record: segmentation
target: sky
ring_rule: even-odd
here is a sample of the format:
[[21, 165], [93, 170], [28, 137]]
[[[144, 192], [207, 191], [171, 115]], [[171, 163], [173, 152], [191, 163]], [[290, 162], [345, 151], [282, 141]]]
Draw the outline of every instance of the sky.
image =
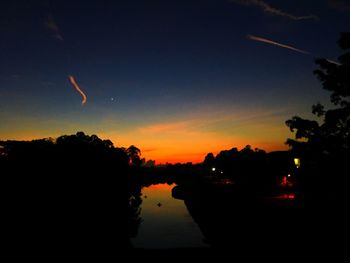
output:
[[340, 32], [349, 31], [350, 21], [350, 1], [334, 0], [305, 1], [249, 0], [174, 0], [114, 1], [110, 0], [88, 1], [31, 1], [5, 0], [0, 2], [0, 140], [27, 140], [71, 134], [82, 131], [90, 135], [95, 134], [104, 139], [109, 139], [118, 147], [136, 146], [141, 149], [143, 158], [156, 160], [157, 164], [169, 162], [202, 162], [207, 153], [249, 145], [268, 151], [286, 150], [285, 140], [294, 136], [285, 124], [286, 120], [296, 115], [311, 119], [311, 106], [318, 102], [327, 102], [329, 94], [323, 90], [313, 71], [317, 68], [314, 62], [315, 57], [322, 57], [336, 62], [341, 52], [336, 43]]

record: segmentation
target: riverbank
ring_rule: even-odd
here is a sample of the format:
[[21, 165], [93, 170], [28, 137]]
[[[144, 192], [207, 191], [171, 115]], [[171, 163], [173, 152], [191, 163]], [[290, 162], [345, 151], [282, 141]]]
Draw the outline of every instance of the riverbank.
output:
[[241, 248], [221, 249], [205, 248], [180, 248], [157, 250], [136, 249], [132, 251], [133, 258], [145, 260], [150, 259], [154, 262], [168, 260], [175, 261], [194, 260], [198, 261], [205, 260], [215, 260], [215, 262], [226, 262], [239, 260], [237, 262], [249, 262], [252, 260], [261, 262], [265, 260], [269, 260], [269, 262], [289, 262], [303, 259], [311, 262], [315, 262], [321, 260], [331, 260], [330, 263], [339, 260], [349, 259], [349, 253], [344, 249], [336, 249], [332, 248], [324, 249], [313, 247], [306, 250], [291, 250], [287, 248], [281, 249], [274, 247], [268, 247], [268, 243], [265, 248], [248, 247], [243, 249]]

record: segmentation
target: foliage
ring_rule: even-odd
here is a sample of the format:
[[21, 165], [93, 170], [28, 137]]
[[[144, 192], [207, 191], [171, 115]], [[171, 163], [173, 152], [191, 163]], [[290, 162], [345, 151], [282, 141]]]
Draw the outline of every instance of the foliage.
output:
[[268, 191], [275, 191], [279, 178], [290, 169], [290, 158], [287, 152], [279, 152], [267, 153], [263, 150], [257, 148], [253, 149], [249, 144], [240, 150], [233, 148], [229, 150], [222, 150], [215, 156], [211, 153], [207, 154], [204, 160], [203, 166], [206, 172], [217, 178], [227, 178], [232, 179], [236, 186], [251, 192], [260, 193]]
[[300, 188], [303, 195], [312, 194], [309, 196], [328, 196], [332, 198], [339, 198], [339, 200], [345, 200], [345, 186], [349, 180], [349, 176], [345, 173], [348, 169], [348, 161], [350, 157], [350, 51], [350, 32], [346, 33], [342, 33], [338, 42], [339, 46], [346, 52], [338, 58], [340, 63], [336, 63], [325, 59], [317, 59], [316, 64], [320, 67], [314, 72], [320, 81], [324, 90], [330, 91], [330, 101], [333, 106], [330, 109], [319, 103], [312, 106], [312, 113], [321, 119], [321, 123], [314, 120], [309, 120], [296, 116], [285, 122], [292, 132], [295, 132], [295, 139], [288, 139], [286, 143], [290, 145], [295, 155], [302, 158], [299, 174]]
[[60, 251], [62, 247], [61, 239], [64, 240], [64, 245], [74, 247], [78, 249], [100, 249], [112, 251], [117, 246], [130, 246], [129, 238], [137, 229], [139, 222], [139, 208], [140, 202], [135, 202], [140, 195], [139, 191], [132, 190], [129, 173], [129, 158], [125, 149], [115, 147], [110, 140], [103, 140], [94, 135], [89, 136], [82, 132], [71, 135], [62, 135], [55, 140], [50, 138], [30, 141], [0, 141], [0, 160], [3, 184], [6, 188], [7, 204], [10, 208], [6, 213], [15, 218], [12, 223], [17, 232], [10, 235], [25, 240], [36, 248], [49, 249], [56, 248]]
[[[342, 33], [338, 43], [341, 48], [348, 52], [339, 57], [340, 64], [336, 64], [326, 59], [317, 59], [316, 64], [320, 67], [313, 72], [321, 82], [324, 89], [330, 92], [330, 100], [334, 108], [327, 109], [319, 103], [312, 106], [312, 113], [323, 119], [321, 124], [314, 120], [307, 120], [297, 116], [285, 122], [292, 132], [296, 131], [295, 136], [296, 140], [288, 139], [287, 142], [293, 149], [307, 150], [319, 154], [342, 154], [349, 153], [350, 139], [350, 103], [349, 99], [350, 93], [350, 52], [347, 51], [350, 49], [350, 33]], [[304, 142], [299, 140], [304, 138]]]
[[126, 150], [126, 152], [129, 158], [130, 162], [133, 166], [139, 167], [141, 164], [141, 157], [140, 159], [141, 154], [141, 150], [135, 146], [134, 145], [132, 145], [128, 147]]

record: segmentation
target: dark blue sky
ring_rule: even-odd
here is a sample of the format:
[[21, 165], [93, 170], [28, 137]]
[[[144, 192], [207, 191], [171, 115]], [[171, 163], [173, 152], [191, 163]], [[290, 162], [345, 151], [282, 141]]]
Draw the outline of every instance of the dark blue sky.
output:
[[[206, 152], [248, 144], [270, 150], [285, 148], [284, 140], [290, 135], [283, 121], [296, 114], [309, 117], [312, 103], [327, 100], [328, 96], [312, 73], [316, 67], [312, 59], [317, 56], [335, 60], [341, 53], [336, 44], [340, 32], [349, 30], [350, 20], [350, 2], [338, 0], [302, 1], [244, 0], [156, 1], [13, 1], [1, 1], [0, 32], [0, 139], [25, 139], [55, 136], [80, 130], [111, 138], [118, 146], [138, 145], [147, 157], [164, 161], [200, 160]], [[310, 52], [311, 56], [273, 45], [248, 39], [247, 35], [256, 36]], [[89, 99], [85, 105], [81, 106], [81, 97], [68, 81], [68, 75], [73, 75]]]

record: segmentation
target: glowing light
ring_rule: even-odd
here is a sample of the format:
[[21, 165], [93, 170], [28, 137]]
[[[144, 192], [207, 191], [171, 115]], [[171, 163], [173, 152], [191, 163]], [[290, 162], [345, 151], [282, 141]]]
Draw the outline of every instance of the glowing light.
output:
[[215, 172], [216, 170], [215, 166], [214, 168], [213, 166], [212, 171]]
[[282, 194], [276, 197], [276, 199], [285, 200], [290, 200], [295, 199], [295, 193], [286, 193]]
[[281, 183], [281, 186], [286, 187], [288, 185], [288, 181], [286, 176], [283, 176]]
[[0, 155], [2, 156], [6, 156], [5, 148], [1, 145], [0, 146]]
[[287, 177], [291, 177], [291, 174], [288, 174]]
[[301, 165], [300, 160], [299, 158], [294, 158], [294, 163], [297, 168], [301, 167], [299, 166]]
[[70, 82], [74, 87], [80, 94], [82, 97], [82, 105], [86, 105], [85, 104], [87, 101], [87, 97], [81, 89], [77, 83], [72, 75], [69, 75], [68, 78]]

